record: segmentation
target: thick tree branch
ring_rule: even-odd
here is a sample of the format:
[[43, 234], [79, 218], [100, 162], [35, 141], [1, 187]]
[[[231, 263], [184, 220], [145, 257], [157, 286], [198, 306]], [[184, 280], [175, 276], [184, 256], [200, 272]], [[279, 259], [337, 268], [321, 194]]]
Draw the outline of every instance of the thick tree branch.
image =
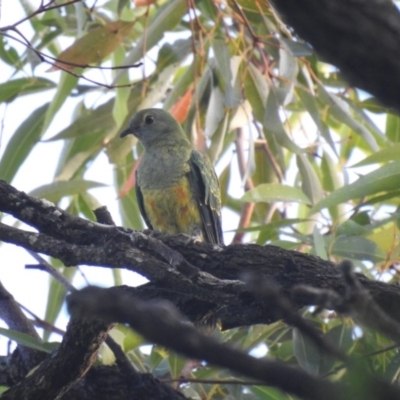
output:
[[[32, 323], [25, 315], [13, 297], [6, 289], [0, 281], [0, 318], [7, 324], [10, 329], [27, 334], [39, 341], [41, 340]], [[22, 359], [23, 368], [19, 368], [24, 375], [31, 369], [40, 363], [44, 359], [45, 354], [37, 350], [25, 346], [19, 345], [17, 352]]]
[[110, 322], [117, 322], [127, 323], [133, 328], [152, 342], [171, 348], [186, 356], [203, 360], [215, 365], [226, 368], [273, 386], [292, 394], [309, 399], [341, 400], [355, 398], [374, 399], [378, 398], [390, 400], [400, 396], [400, 390], [364, 374], [357, 377], [363, 381], [362, 385], [346, 385], [315, 378], [300, 370], [286, 365], [282, 362], [253, 358], [245, 352], [220, 343], [212, 337], [201, 334], [192, 326], [181, 322], [182, 318], [171, 305], [165, 302], [154, 303], [137, 300], [133, 302], [122, 293], [94, 287], [88, 287], [78, 292], [75, 292], [68, 297], [69, 311], [76, 316], [94, 315]]
[[92, 365], [96, 358], [99, 347], [103, 342], [111, 325], [91, 318], [81, 319], [76, 319], [72, 318], [68, 326], [67, 331], [60, 346], [52, 353], [51, 357], [47, 357], [32, 374], [28, 376], [18, 384], [14, 386], [2, 395], [2, 400], [31, 400], [58, 399], [79, 379], [84, 375]]
[[[139, 288], [125, 288], [133, 297], [150, 298], [163, 298], [172, 302], [192, 320], [207, 319], [219, 320], [223, 328], [272, 322], [277, 319], [276, 314], [246, 288], [245, 284], [239, 280], [244, 272], [255, 274], [263, 279], [271, 279], [289, 294], [294, 286], [302, 284], [317, 288], [330, 289], [343, 296], [347, 285], [340, 271], [334, 264], [309, 255], [272, 246], [236, 245], [223, 247], [191, 242], [185, 235], [173, 237], [152, 233], [150, 237], [121, 228], [105, 226], [72, 216], [52, 205], [19, 192], [4, 182], [0, 182], [0, 211], [11, 212], [14, 216], [44, 233], [28, 232], [0, 224], [0, 240], [22, 246], [28, 249], [58, 258], [68, 265], [91, 265], [112, 268], [124, 268], [140, 273], [152, 282]], [[370, 280], [362, 275], [358, 275], [359, 281], [370, 293], [375, 302], [395, 320], [400, 320], [400, 287]], [[309, 296], [295, 296], [295, 307], [311, 304]], [[84, 238], [83, 245], [78, 241]]]
[[400, 14], [394, 3], [390, 0], [273, 0], [273, 3], [299, 35], [313, 46], [317, 52], [329, 62], [337, 66], [349, 80], [353, 84], [369, 92], [378, 98], [382, 103], [399, 111], [400, 107]]
[[[40, 233], [23, 231], [0, 223], [0, 240], [22, 246], [27, 249], [57, 257], [67, 265], [94, 265], [112, 268], [126, 268], [146, 276], [151, 282], [138, 288], [118, 287], [107, 289], [107, 295], [131, 305], [142, 299], [169, 299], [192, 320], [219, 320], [224, 328], [259, 323], [268, 323], [283, 317], [290, 319], [300, 327], [293, 314], [277, 300], [275, 307], [268, 307], [266, 299], [240, 280], [245, 272], [264, 280], [270, 279], [281, 288], [283, 295], [290, 294], [295, 308], [312, 303], [308, 294], [301, 295], [291, 289], [300, 284], [332, 290], [338, 297], [345, 297], [348, 285], [337, 266], [316, 257], [271, 246], [235, 245], [224, 247], [195, 242], [182, 235], [173, 237], [152, 233], [148, 235], [130, 230], [98, 224], [75, 217], [47, 202], [33, 198], [0, 181], [0, 211], [9, 212], [22, 221], [36, 228]], [[66, 335], [60, 347], [53, 356], [45, 360], [34, 373], [5, 394], [5, 399], [26, 399], [38, 399], [49, 392], [58, 399], [90, 368], [99, 345], [105, 338], [109, 325], [72, 319]], [[359, 282], [371, 293], [373, 299], [394, 318], [399, 315], [400, 290], [397, 286], [371, 281], [362, 275], [358, 275]], [[295, 394], [308, 393], [295, 379], [287, 388], [274, 374], [264, 380]], [[371, 394], [378, 389], [384, 394], [382, 398], [390, 398], [392, 389], [376, 381], [371, 389]], [[203, 353], [182, 353], [214, 362], [213, 347], [207, 347], [206, 357]], [[134, 374], [138, 383], [135, 387], [137, 391], [145, 377], [139, 374]], [[163, 394], [170, 390], [164, 385], [155, 385]], [[318, 388], [322, 381], [316, 380], [308, 383], [317, 385], [315, 393], [320, 393]], [[232, 368], [229, 356], [221, 365]], [[82, 390], [78, 382], [70, 392]], [[294, 374], [302, 382], [303, 376], [297, 370]], [[335, 397], [338, 389], [333, 386], [331, 394]], [[246, 373], [240, 366], [237, 372]], [[269, 369], [275, 369], [277, 365], [269, 365]], [[283, 366], [279, 371], [285, 372], [287, 367]], [[262, 379], [257, 373], [253, 378]], [[82, 343], [76, 341], [82, 335]], [[346, 311], [339, 305], [339, 311]], [[331, 353], [336, 351], [328, 346]], [[165, 343], [157, 338], [156, 342]], [[66, 393], [64, 399], [70, 398]], [[164, 310], [165, 316], [170, 315]]]

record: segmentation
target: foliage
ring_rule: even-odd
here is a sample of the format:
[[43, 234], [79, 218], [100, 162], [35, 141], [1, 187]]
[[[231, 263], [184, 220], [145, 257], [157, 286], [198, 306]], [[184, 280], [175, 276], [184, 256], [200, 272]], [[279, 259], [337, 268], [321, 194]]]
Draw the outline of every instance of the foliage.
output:
[[[102, 201], [90, 194], [90, 189], [102, 183], [85, 180], [85, 175], [103, 151], [115, 173], [115, 193], [125, 192], [119, 204], [123, 225], [136, 229], [143, 228], [129, 176], [142, 150], [133, 141], [134, 151], [117, 136], [136, 109], [158, 106], [170, 111], [179, 119], [196, 147], [208, 153], [220, 172], [223, 207], [236, 216], [238, 223], [235, 239], [255, 242], [299, 249], [334, 261], [349, 257], [367, 276], [396, 280], [398, 275], [390, 274], [399, 257], [398, 220], [400, 165], [400, 119], [363, 92], [349, 86], [338, 70], [320, 60], [317, 54], [285, 25], [270, 4], [262, 0], [236, 0], [225, 2], [181, 0], [159, 1], [151, 5], [136, 6], [127, 1], [53, 3], [47, 10], [21, 0], [28, 19], [0, 29], [0, 60], [15, 69], [13, 76], [0, 84], [0, 103], [17, 102], [22, 96], [45, 95], [51, 100], [27, 114], [7, 145], [0, 163], [0, 177], [11, 182], [27, 158], [71, 96], [79, 98], [79, 104], [70, 114], [70, 122], [51, 139], [63, 142], [63, 149], [51, 183], [44, 183], [34, 193], [55, 202], [64, 201], [70, 211], [93, 219], [92, 209]], [[281, 399], [289, 397], [268, 387], [224, 384], [231, 376], [229, 372], [202, 365], [188, 371], [185, 360], [159, 347], [144, 348], [142, 339], [120, 326], [113, 334], [138, 370], [151, 372], [158, 377], [185, 378], [196, 381], [182, 386], [183, 393], [194, 398]], [[267, 350], [269, 355], [299, 366], [312, 374], [340, 379], [344, 372], [339, 362], [321, 353], [298, 332], [280, 322], [267, 326], [255, 326], [213, 333], [224, 341], [260, 355]], [[396, 379], [399, 369], [397, 350], [384, 350], [389, 343], [378, 334], [357, 328], [351, 320], [342, 320], [329, 312], [317, 318], [303, 311], [313, 321], [320, 331], [348, 354], [366, 357], [371, 369], [390, 380]], [[61, 309], [64, 290], [52, 281], [49, 292], [47, 322], [53, 325]], [[48, 63], [50, 68], [64, 70], [57, 81], [49, 74], [36, 73], [39, 61]], [[87, 109], [85, 100], [94, 93], [105, 100]], [[114, 357], [105, 347], [100, 356], [100, 362], [111, 363]], [[18, 29], [25, 24], [30, 24], [31, 33], [26, 38]], [[111, 97], [104, 98], [104, 88], [110, 89]], [[257, 203], [254, 209], [245, 206], [250, 201]], [[26, 48], [16, 47], [16, 42], [24, 43]], [[200, 380], [216, 380], [212, 384]], [[242, 198], [243, 186], [247, 192]]]

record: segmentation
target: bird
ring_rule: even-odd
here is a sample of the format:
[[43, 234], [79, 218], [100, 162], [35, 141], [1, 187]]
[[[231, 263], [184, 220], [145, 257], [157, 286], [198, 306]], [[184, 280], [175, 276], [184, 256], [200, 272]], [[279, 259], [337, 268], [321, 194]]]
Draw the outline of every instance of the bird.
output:
[[143, 153], [136, 174], [136, 183], [135, 188], [137, 200], [141, 214], [148, 228], [154, 230], [169, 234], [176, 234], [183, 233], [193, 237], [197, 240], [208, 243], [222, 245], [223, 239], [221, 224], [221, 199], [218, 179], [211, 162], [207, 156], [194, 149], [179, 122], [169, 113], [163, 109], [152, 108], [140, 110], [134, 115], [126, 129], [119, 134], [122, 138], [132, 133], [141, 143], [143, 147]]

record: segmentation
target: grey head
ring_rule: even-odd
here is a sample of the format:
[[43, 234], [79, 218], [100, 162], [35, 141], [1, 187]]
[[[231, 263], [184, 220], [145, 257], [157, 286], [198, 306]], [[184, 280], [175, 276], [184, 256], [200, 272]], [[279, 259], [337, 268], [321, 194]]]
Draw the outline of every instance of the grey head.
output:
[[162, 144], [178, 142], [187, 139], [181, 126], [177, 120], [169, 113], [161, 109], [150, 108], [139, 111], [133, 116], [127, 129], [126, 129], [119, 134], [121, 138], [131, 134], [138, 138], [145, 148], [149, 147], [156, 144]]

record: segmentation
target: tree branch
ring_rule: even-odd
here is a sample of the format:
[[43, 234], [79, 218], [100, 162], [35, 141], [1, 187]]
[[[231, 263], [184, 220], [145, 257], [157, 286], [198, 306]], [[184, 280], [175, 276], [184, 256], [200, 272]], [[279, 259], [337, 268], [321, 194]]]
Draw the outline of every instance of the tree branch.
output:
[[286, 20], [302, 38], [309, 42], [322, 57], [339, 68], [352, 84], [371, 93], [379, 99], [383, 104], [399, 111], [400, 107], [400, 13], [394, 3], [390, 0], [273, 0], [274, 5], [282, 13]]
[[[295, 307], [300, 307], [312, 304], [310, 296], [292, 296], [292, 288], [301, 283], [316, 288], [331, 289], [340, 296], [344, 295], [347, 286], [340, 270], [332, 263], [313, 256], [272, 246], [244, 245], [233, 245], [222, 247], [190, 241], [185, 235], [168, 236], [152, 232], [151, 237], [122, 228], [102, 225], [75, 217], [47, 202], [36, 199], [18, 191], [4, 182], [0, 182], [0, 211], [9, 212], [22, 221], [38, 229], [40, 233], [26, 232], [0, 223], [0, 240], [19, 245], [36, 252], [50, 255], [61, 260], [67, 265], [87, 265], [126, 269], [137, 272], [148, 278], [152, 282], [137, 288], [122, 288], [134, 298], [139, 297], [145, 299], [157, 297], [172, 301], [190, 320], [197, 321], [211, 318], [220, 322], [223, 329], [262, 323], [270, 323], [277, 320], [276, 313], [261, 300], [256, 298], [239, 279], [244, 272], [254, 274], [262, 279], [271, 279], [293, 298]], [[370, 280], [363, 275], [357, 274], [359, 281], [370, 293], [375, 302], [395, 320], [400, 320], [400, 290], [398, 286]]]
[[363, 381], [364, 385], [353, 385], [341, 384], [315, 378], [296, 368], [290, 367], [281, 362], [267, 359], [257, 359], [252, 357], [245, 352], [220, 343], [212, 337], [201, 334], [192, 326], [181, 322], [182, 316], [169, 304], [165, 302], [145, 302], [138, 300], [133, 302], [122, 293], [94, 287], [88, 287], [72, 294], [68, 297], [68, 305], [71, 313], [78, 316], [95, 315], [108, 321], [127, 323], [138, 332], [152, 342], [172, 349], [188, 357], [199, 359], [218, 366], [230, 369], [234, 371], [303, 398], [312, 399], [338, 400], [354, 398], [374, 399], [378, 398], [390, 400], [400, 396], [400, 390], [377, 380], [370, 376], [357, 376]]

